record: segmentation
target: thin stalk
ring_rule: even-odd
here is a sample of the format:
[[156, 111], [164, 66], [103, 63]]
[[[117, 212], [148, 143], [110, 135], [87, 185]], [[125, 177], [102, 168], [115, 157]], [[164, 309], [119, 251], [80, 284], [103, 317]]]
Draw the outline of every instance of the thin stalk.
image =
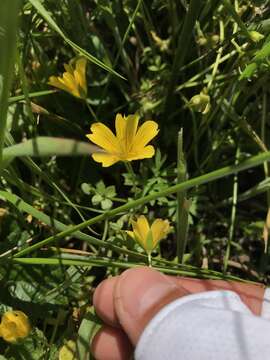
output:
[[[228, 262], [230, 257], [231, 245], [233, 241], [235, 227], [236, 217], [236, 210], [238, 198], [238, 174], [234, 174], [233, 185], [233, 195], [232, 200], [231, 217], [231, 221], [229, 230], [229, 234], [224, 261], [223, 270], [225, 274], [227, 272]], [[235, 165], [238, 165], [239, 161], [240, 149], [238, 146], [236, 153], [235, 161]]]
[[147, 196], [134, 200], [90, 219], [67, 229], [45, 239], [40, 242], [18, 252], [14, 257], [20, 257], [30, 253], [46, 245], [48, 245], [73, 233], [86, 227], [107, 219], [112, 218], [122, 212], [125, 212], [138, 206], [141, 206], [160, 197], [165, 197], [171, 194], [186, 190], [202, 184], [208, 183], [216, 180], [254, 167], [262, 164], [266, 161], [270, 161], [270, 152], [265, 152], [252, 157], [237, 165], [230, 165], [200, 176], [175, 185], [171, 186], [156, 193], [147, 195]]
[[[176, 88], [176, 92], [178, 92], [183, 88], [187, 87], [187, 84], [191, 82], [193, 82], [205, 75], [205, 74], [209, 72], [209, 70], [213, 69], [215, 65], [215, 61], [214, 63], [205, 68], [204, 70], [198, 73], [187, 81]], [[234, 50], [220, 58], [219, 64], [220, 64], [226, 61], [235, 55], [239, 55], [239, 52], [236, 50]], [[240, 47], [240, 48], [244, 50], [247, 46], [247, 42]]]
[[[235, 276], [229, 275], [225, 275], [219, 272], [210, 270], [205, 270], [198, 268], [191, 268], [187, 267], [179, 268], [174, 268], [171, 262], [171, 266], [166, 267], [157, 265], [153, 265], [152, 267], [157, 270], [161, 272], [173, 275], [178, 275], [194, 277], [200, 278], [229, 280], [242, 282], [249, 283], [257, 283], [251, 281], [242, 279]], [[65, 266], [105, 266], [107, 267], [127, 269], [141, 266], [142, 264], [138, 263], [115, 261], [109, 259], [99, 258], [80, 259], [80, 255], [77, 259], [62, 259], [62, 264]], [[26, 265], [42, 265], [59, 266], [59, 258], [15, 258], [11, 259], [11, 263]]]
[[85, 99], [85, 103], [90, 113], [96, 122], [97, 120], [98, 122], [98, 120], [97, 116], [89, 103], [87, 99]]
[[151, 253], [150, 251], [147, 255], [148, 259], [148, 266], [151, 267], [152, 267], [152, 258]]
[[124, 163], [127, 170], [127, 171], [131, 177], [133, 185], [132, 189], [136, 196], [137, 191], [136, 180], [136, 174], [135, 174], [132, 166], [130, 162], [129, 161], [125, 161]]
[[[223, 50], [223, 46], [221, 46], [218, 51], [217, 54], [216, 60], [213, 67], [212, 75], [208, 84], [207, 88], [210, 89], [216, 76], [218, 69], [218, 68], [221, 58]], [[220, 40], [221, 45], [224, 41], [224, 26], [223, 21], [220, 20], [219, 22], [220, 34], [219, 33]]]
[[240, 17], [235, 10], [233, 6], [230, 2], [231, 1], [226, 0], [222, 0], [222, 2], [224, 6], [228, 12], [232, 17], [238, 25], [241, 30], [251, 42], [252, 40], [252, 39], [249, 32], [246, 27], [244, 23]]
[[[261, 139], [266, 149], [267, 149], [267, 145], [265, 143], [266, 139], [265, 132], [266, 127], [267, 109], [267, 93], [265, 90], [263, 93], [262, 109], [262, 113], [261, 134]], [[264, 253], [267, 254], [269, 253], [269, 245], [268, 247], [269, 239], [269, 215], [268, 215], [270, 211], [270, 190], [268, 189], [266, 193], [267, 195], [267, 204], [268, 208], [265, 226], [265, 230], [264, 235], [265, 246]], [[269, 179], [269, 172], [270, 174], [268, 162], [264, 162], [263, 167], [264, 165], [265, 180]]]
[[[178, 263], [183, 263], [183, 259], [186, 247], [188, 227], [188, 216], [189, 212], [187, 206], [186, 191], [178, 191], [177, 194], [177, 220], [176, 218], [177, 224], [177, 253]], [[177, 169], [177, 183], [179, 184], [183, 182], [187, 179], [186, 163], [183, 150], [183, 129], [181, 129], [178, 134], [178, 151], [177, 158], [178, 156]]]

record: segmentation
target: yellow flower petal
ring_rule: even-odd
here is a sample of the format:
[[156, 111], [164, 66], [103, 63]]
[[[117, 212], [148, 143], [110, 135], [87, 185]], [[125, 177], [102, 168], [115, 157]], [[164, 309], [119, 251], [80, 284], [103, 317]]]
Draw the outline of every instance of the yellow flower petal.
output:
[[130, 156], [128, 156], [127, 160], [131, 161], [133, 160], [137, 160], [147, 158], [151, 158], [155, 154], [155, 150], [153, 146], [152, 145], [148, 145], [142, 149], [138, 150], [136, 154], [134, 154], [130, 153]]
[[92, 131], [92, 134], [88, 134], [86, 135], [91, 141], [105, 150], [109, 153], [117, 154], [119, 152], [119, 148], [117, 139], [110, 129], [105, 125], [101, 123], [95, 123], [91, 125], [90, 131]]
[[162, 238], [165, 238], [169, 231], [170, 227], [168, 220], [156, 219], [153, 223], [151, 227], [151, 231], [152, 231], [154, 247], [155, 247]]
[[79, 58], [76, 63], [76, 67], [74, 73], [75, 78], [78, 82], [80, 86], [86, 94], [87, 93], [86, 76], [86, 68], [87, 60], [84, 58]]
[[51, 76], [48, 83], [53, 86], [69, 92], [69, 88], [62, 82], [60, 82], [59, 78], [58, 78], [55, 76]]
[[132, 146], [136, 133], [138, 125], [139, 117], [137, 114], [133, 115], [129, 115], [127, 118], [122, 116], [121, 114], [117, 114], [116, 117], [115, 123], [116, 131], [116, 136], [121, 147], [122, 152], [128, 154]]
[[137, 222], [133, 221], [132, 220], [132, 225], [135, 233], [136, 232], [137, 232], [141, 239], [146, 240], [148, 233], [150, 229], [148, 222], [145, 216], [143, 215], [141, 215], [137, 220]]
[[73, 69], [71, 64], [64, 64], [64, 69], [65, 67], [66, 72], [70, 73], [72, 75], [73, 73]]
[[93, 152], [92, 157], [96, 162], [101, 162], [103, 167], [108, 167], [119, 161], [119, 158], [113, 155], [104, 153], [94, 153]]
[[135, 236], [133, 231], [129, 231], [128, 230], [124, 231], [132, 238], [135, 239]]
[[57, 87], [61, 89], [70, 93], [76, 97], [82, 98], [86, 98], [87, 94], [86, 72], [86, 64], [87, 60], [81, 56], [77, 61], [71, 60], [68, 64], [64, 64], [64, 68], [67, 71], [63, 73], [62, 77], [50, 77], [49, 82], [50, 85]]
[[130, 151], [137, 151], [134, 149], [141, 149], [151, 140], [157, 135], [159, 131], [158, 128], [158, 124], [153, 121], [149, 120], [142, 124], [142, 125], [138, 130], [133, 143], [132, 150]]
[[63, 76], [63, 80], [65, 84], [69, 87], [70, 90], [75, 91], [73, 90], [77, 88], [77, 86], [74, 76], [67, 72], [64, 72]]

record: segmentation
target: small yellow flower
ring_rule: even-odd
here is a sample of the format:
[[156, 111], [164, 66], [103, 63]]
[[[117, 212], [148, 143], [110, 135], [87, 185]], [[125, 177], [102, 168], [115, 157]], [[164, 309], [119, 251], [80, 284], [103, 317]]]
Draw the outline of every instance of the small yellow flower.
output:
[[99, 122], [92, 125], [90, 129], [92, 133], [86, 135], [89, 140], [102, 148], [106, 152], [102, 153], [93, 153], [92, 156], [96, 162], [101, 162], [103, 167], [108, 167], [119, 161], [129, 161], [147, 158], [151, 158], [154, 154], [155, 150], [153, 146], [147, 145], [158, 133], [158, 124], [151, 120], [144, 122], [141, 127], [138, 128], [139, 117], [138, 114], [123, 116], [121, 114], [117, 114], [115, 120], [116, 135], [106, 126]]
[[86, 72], [86, 66], [87, 60], [81, 56], [77, 61], [71, 60], [68, 64], [64, 64], [64, 69], [65, 67], [66, 72], [64, 72], [62, 78], [61, 76], [55, 77], [57, 76], [51, 76], [48, 83], [53, 86], [68, 92], [74, 96], [80, 98], [85, 99], [87, 95]]
[[27, 316], [21, 311], [9, 311], [5, 313], [4, 312], [0, 325], [0, 335], [5, 341], [13, 343], [20, 339], [24, 338], [28, 336], [31, 330], [31, 328], [29, 320]]
[[152, 252], [158, 244], [161, 239], [165, 238], [170, 230], [170, 225], [168, 220], [155, 219], [150, 228], [148, 221], [147, 222], [146, 216], [142, 215], [135, 221], [132, 220], [132, 225], [133, 231], [126, 231], [128, 235], [134, 239], [148, 254]]

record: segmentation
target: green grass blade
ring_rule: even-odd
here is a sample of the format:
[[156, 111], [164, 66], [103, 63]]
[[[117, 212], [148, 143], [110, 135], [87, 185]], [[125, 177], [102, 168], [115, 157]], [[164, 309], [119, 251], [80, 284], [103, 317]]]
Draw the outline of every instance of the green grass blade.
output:
[[51, 28], [61, 36], [65, 42], [71, 46], [74, 50], [80, 54], [85, 56], [88, 60], [107, 71], [123, 79], [125, 78], [107, 65], [83, 49], [68, 38], [57, 24], [52, 17], [39, 0], [28, 0], [37, 11], [45, 20]]
[[8, 99], [13, 77], [14, 72], [14, 68], [16, 44], [16, 36], [18, 21], [18, 14], [20, 6], [20, 0], [0, 0], [0, 49], [1, 53], [0, 60], [0, 164], [2, 160], [2, 155], [4, 144], [5, 133], [6, 125], [6, 121], [8, 105]]
[[3, 152], [3, 158], [4, 162], [9, 162], [16, 157], [31, 156], [29, 157], [36, 156], [40, 157], [57, 155], [58, 156], [68, 156], [89, 155], [94, 152], [100, 151], [99, 148], [89, 143], [78, 141], [71, 139], [60, 138], [52, 137], [37, 137], [37, 138], [28, 140], [24, 142], [5, 148]]

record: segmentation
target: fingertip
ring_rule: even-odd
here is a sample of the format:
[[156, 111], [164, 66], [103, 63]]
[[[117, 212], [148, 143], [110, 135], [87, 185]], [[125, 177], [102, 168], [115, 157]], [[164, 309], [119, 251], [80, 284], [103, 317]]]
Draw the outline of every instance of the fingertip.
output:
[[119, 278], [116, 284], [114, 294], [114, 302], [115, 310], [119, 322], [129, 337], [133, 345], [135, 346], [142, 332], [147, 324], [160, 309], [175, 299], [187, 294], [186, 290], [180, 286], [178, 286], [168, 277], [157, 271], [152, 268], [144, 267], [140, 267], [126, 270]]
[[100, 283], [96, 289], [94, 293], [93, 300], [93, 304], [98, 315], [103, 321], [109, 325], [114, 326], [118, 326], [118, 321], [116, 313], [114, 307], [114, 302], [113, 297], [115, 286], [119, 277], [118, 276], [112, 277], [105, 280]]
[[128, 360], [132, 356], [133, 348], [127, 336], [122, 330], [118, 329], [108, 326], [103, 326], [97, 333], [94, 338], [91, 345], [91, 352], [96, 360]]

